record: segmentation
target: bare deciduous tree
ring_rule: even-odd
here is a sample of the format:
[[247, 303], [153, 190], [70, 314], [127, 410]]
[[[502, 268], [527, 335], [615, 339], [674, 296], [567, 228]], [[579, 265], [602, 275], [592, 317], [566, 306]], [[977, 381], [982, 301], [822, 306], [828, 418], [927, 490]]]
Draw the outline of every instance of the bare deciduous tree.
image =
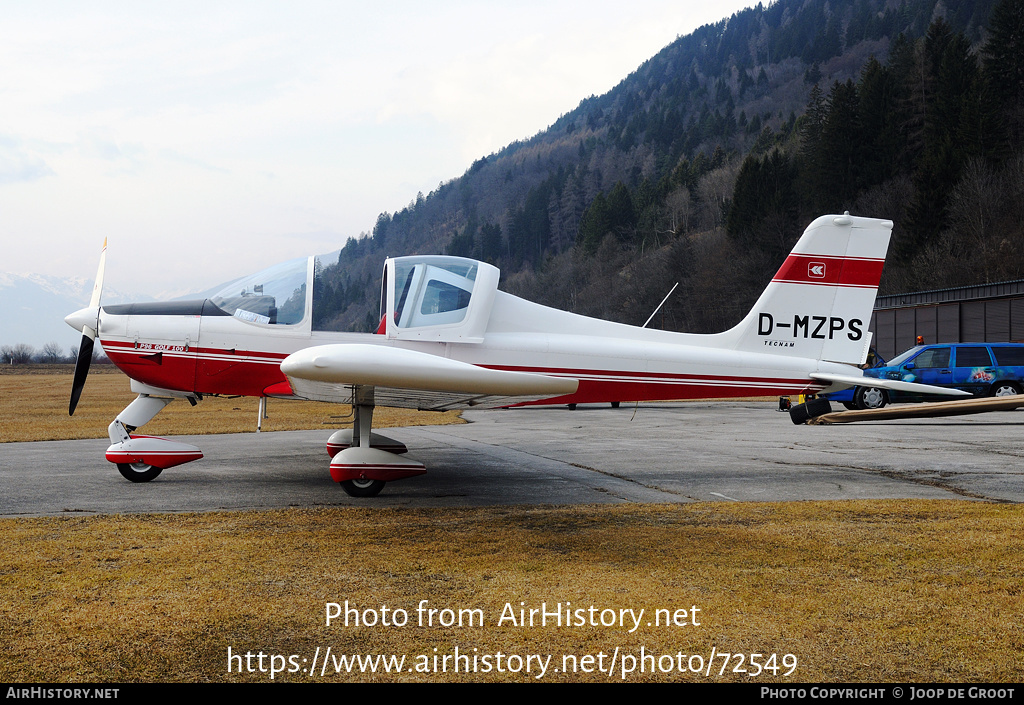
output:
[[64, 358], [62, 351], [62, 347], [58, 342], [52, 341], [45, 344], [41, 350], [38, 356], [39, 361], [48, 364], [63, 362]]
[[23, 343], [18, 343], [20, 344], [3, 346], [0, 350], [0, 359], [5, 364], [25, 364], [30, 363], [35, 353], [34, 347]]

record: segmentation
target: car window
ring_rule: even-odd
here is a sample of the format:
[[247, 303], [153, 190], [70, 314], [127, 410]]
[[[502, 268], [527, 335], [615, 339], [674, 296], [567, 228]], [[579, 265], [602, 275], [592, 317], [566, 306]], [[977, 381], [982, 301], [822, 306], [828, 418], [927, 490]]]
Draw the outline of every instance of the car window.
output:
[[1024, 366], [1024, 347], [993, 347], [992, 350], [999, 366]]
[[900, 366], [906, 361], [914, 356], [921, 348], [920, 346], [916, 346], [904, 352], [889, 361], [889, 366], [896, 367]]
[[950, 348], [945, 347], [941, 348], [934, 348], [926, 350], [916, 357], [913, 362], [916, 368], [935, 368], [948, 367], [950, 358]]
[[957, 348], [956, 367], [985, 367], [991, 365], [991, 359], [987, 347], [961, 347]]

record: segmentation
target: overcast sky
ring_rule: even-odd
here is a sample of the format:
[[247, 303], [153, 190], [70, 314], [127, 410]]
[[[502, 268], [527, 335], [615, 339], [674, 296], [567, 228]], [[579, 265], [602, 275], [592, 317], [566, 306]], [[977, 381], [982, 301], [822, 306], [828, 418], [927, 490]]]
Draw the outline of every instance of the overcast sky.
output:
[[332, 251], [371, 227], [381, 211], [393, 212], [464, 172], [473, 160], [537, 133], [591, 94], [603, 94], [674, 39], [751, 3], [737, 0], [712, 3], [687, 0], [460, 2], [85, 2], [0, 2], [0, 271], [93, 277], [104, 236], [110, 239], [105, 281], [113, 288], [155, 295], [202, 289], [292, 257]]

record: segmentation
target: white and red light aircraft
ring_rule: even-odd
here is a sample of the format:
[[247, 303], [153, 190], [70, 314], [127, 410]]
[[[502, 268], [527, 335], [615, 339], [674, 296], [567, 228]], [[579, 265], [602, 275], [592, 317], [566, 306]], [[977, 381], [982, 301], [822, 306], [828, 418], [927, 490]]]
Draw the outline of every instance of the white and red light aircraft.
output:
[[[487, 263], [447, 256], [414, 256], [385, 260], [380, 327], [375, 335], [312, 330], [314, 258], [290, 261], [236, 282], [217, 295], [205, 300], [100, 306], [105, 244], [90, 306], [67, 316], [67, 323], [84, 333], [68, 411], [73, 414], [87, 375], [94, 339], [98, 336], [109, 359], [127, 374], [138, 397], [110, 423], [107, 457], [129, 481], [151, 481], [164, 469], [203, 457], [197, 446], [134, 433], [175, 398], [195, 404], [206, 395], [241, 395], [351, 403], [355, 409], [353, 429], [335, 432], [328, 441], [331, 475], [352, 496], [374, 496], [389, 482], [427, 472], [421, 463], [401, 456], [406, 446], [371, 431], [374, 404], [433, 410], [499, 407], [517, 404], [561, 404], [819, 393], [860, 384], [871, 335], [867, 329], [891, 233], [892, 222], [845, 215], [820, 217], [810, 225], [747, 316], [731, 330], [709, 336], [653, 330], [589, 318], [531, 303], [498, 290], [499, 271]], [[894, 380], [870, 379], [871, 386], [950, 395], [953, 391]]]

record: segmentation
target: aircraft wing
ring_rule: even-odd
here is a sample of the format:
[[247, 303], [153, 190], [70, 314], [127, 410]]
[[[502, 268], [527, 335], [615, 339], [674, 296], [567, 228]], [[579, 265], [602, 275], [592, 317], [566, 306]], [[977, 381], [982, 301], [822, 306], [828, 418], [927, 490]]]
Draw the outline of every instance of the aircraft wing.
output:
[[883, 379], [849, 375], [841, 375], [829, 373], [815, 372], [810, 374], [810, 377], [818, 380], [850, 386], [860, 386], [881, 388], [920, 394], [928, 394], [950, 396], [974, 396], [970, 393], [962, 390], [897, 380]]
[[296, 396], [310, 400], [351, 403], [354, 385], [374, 387], [375, 404], [430, 410], [438, 410], [494, 407], [574, 393], [580, 384], [577, 379], [491, 369], [412, 350], [379, 345], [353, 344], [334, 344], [306, 348], [287, 357], [280, 365]]

